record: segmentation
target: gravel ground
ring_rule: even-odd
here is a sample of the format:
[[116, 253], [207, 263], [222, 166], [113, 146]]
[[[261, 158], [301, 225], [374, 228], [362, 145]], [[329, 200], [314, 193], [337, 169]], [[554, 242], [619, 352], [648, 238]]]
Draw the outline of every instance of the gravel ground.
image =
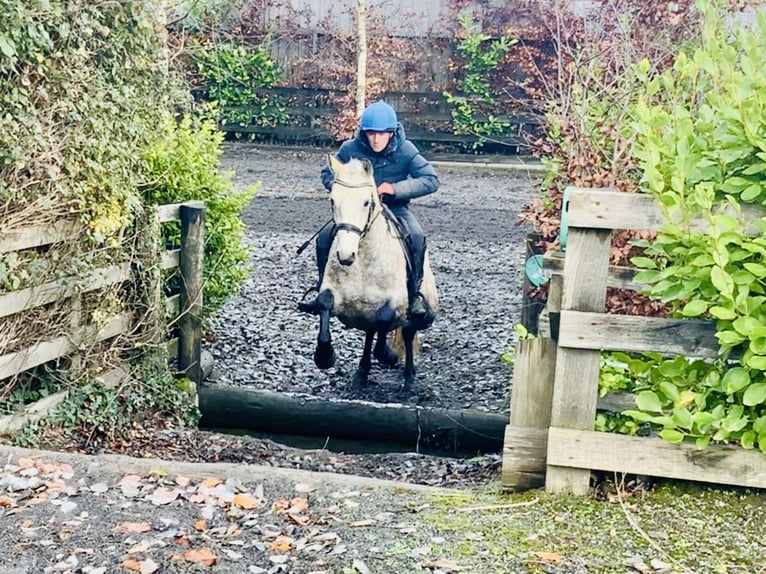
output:
[[[226, 143], [221, 167], [235, 171], [234, 183], [239, 187], [261, 182], [262, 188], [243, 214], [255, 269], [237, 297], [230, 301], [214, 320], [214, 336], [208, 346], [215, 359], [213, 379], [234, 385], [317, 396], [399, 403], [401, 369], [372, 369], [370, 387], [359, 392], [348, 385], [361, 355], [363, 334], [332, 322], [332, 332], [338, 358], [335, 368], [323, 372], [315, 367], [312, 358], [319, 320], [298, 312], [296, 306], [306, 288], [315, 281], [313, 245], [300, 256], [295, 252], [329, 217], [329, 204], [318, 177], [327, 152], [311, 149], [268, 148], [246, 144]], [[421, 334], [422, 347], [417, 366], [421, 391], [416, 401], [422, 405], [502, 412], [508, 409], [510, 368], [500, 358], [512, 341], [511, 329], [520, 319], [522, 301], [521, 278], [525, 236], [529, 229], [516, 223], [518, 210], [537, 194], [538, 175], [515, 170], [438, 166], [441, 188], [436, 194], [415, 201], [414, 210], [426, 231], [440, 295], [441, 312], [431, 329]]]

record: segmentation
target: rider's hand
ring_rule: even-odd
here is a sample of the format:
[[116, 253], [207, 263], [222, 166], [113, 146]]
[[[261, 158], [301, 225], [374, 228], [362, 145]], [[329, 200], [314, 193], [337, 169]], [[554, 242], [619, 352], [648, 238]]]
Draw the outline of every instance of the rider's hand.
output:
[[379, 185], [377, 189], [379, 196], [386, 195], [395, 195], [395, 190], [392, 184], [387, 182], [384, 182]]

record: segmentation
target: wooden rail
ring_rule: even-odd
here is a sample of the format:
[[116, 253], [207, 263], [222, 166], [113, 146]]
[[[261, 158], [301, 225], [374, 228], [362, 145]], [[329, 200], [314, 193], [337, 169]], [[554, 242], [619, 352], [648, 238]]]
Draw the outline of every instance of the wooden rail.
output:
[[[70, 330], [66, 334], [11, 352], [0, 351], [0, 380], [6, 379], [45, 363], [64, 357], [75, 357], [80, 349], [117, 336], [130, 330], [135, 320], [130, 314], [115, 315], [98, 324], [81, 325], [80, 296], [116, 284], [133, 280], [129, 263], [125, 263], [92, 270], [87, 277], [75, 278], [71, 277], [0, 295], [0, 318], [16, 315], [50, 303], [69, 300], [71, 308]], [[181, 293], [166, 298], [167, 317], [170, 323], [178, 323], [180, 336], [166, 342], [168, 352], [178, 356], [179, 371], [198, 383], [201, 376], [200, 355], [205, 206], [203, 202], [182, 203], [155, 207], [160, 222], [181, 221], [181, 248], [163, 251], [160, 264], [163, 270], [178, 268], [181, 275]], [[0, 253], [43, 247], [52, 244], [76, 240], [82, 230], [76, 222], [62, 221], [53, 225], [28, 227], [0, 233]], [[63, 391], [24, 407], [24, 412], [0, 418], [0, 434], [17, 431], [25, 422], [39, 418], [66, 397]], [[104, 376], [106, 384], [112, 385], [122, 371], [118, 369]]]
[[[688, 444], [670, 444], [658, 438], [634, 437], [592, 431], [597, 407], [600, 357], [602, 350], [650, 352], [699, 358], [715, 358], [719, 352], [714, 323], [699, 320], [609, 315], [604, 312], [607, 286], [634, 288], [633, 271], [608, 265], [612, 229], [659, 230], [667, 220], [658, 203], [650, 196], [605, 190], [571, 188], [568, 210], [569, 235], [565, 257], [545, 257], [545, 266], [551, 277], [548, 305], [550, 313], [560, 315], [553, 339], [544, 338], [529, 349], [519, 345], [522, 362], [544, 346], [544, 355], [535, 360], [540, 369], [514, 369], [511, 421], [507, 431], [503, 468], [503, 485], [512, 490], [540, 484], [543, 473], [547, 491], [583, 494], [588, 493], [591, 469], [766, 488], [766, 454], [730, 446], [712, 445], [701, 451]], [[515, 422], [521, 418], [517, 411], [540, 412], [539, 402], [546, 402], [550, 391], [550, 412], [533, 415], [520, 430]], [[750, 222], [764, 214], [762, 209], [754, 207], [739, 215], [750, 230]], [[515, 437], [526, 434], [527, 440], [524, 449], [518, 449]], [[707, 223], [701, 220], [692, 223], [694, 229], [705, 230]], [[534, 392], [517, 390], [516, 385], [534, 388]], [[545, 452], [543, 460], [531, 454]]]

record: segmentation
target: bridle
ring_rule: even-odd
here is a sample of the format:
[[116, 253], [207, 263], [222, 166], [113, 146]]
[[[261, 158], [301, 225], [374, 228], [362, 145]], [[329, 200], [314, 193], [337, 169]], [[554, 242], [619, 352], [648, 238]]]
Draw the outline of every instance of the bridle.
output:
[[[371, 195], [371, 200], [366, 222], [363, 228], [362, 228], [350, 223], [335, 223], [335, 227], [338, 231], [343, 230], [352, 232], [357, 234], [361, 237], [364, 237], [377, 216], [382, 211], [380, 210], [375, 214], [375, 198]], [[375, 187], [370, 185], [369, 183], [350, 183], [336, 178], [333, 183], [349, 189], [372, 187], [372, 193], [375, 193]]]

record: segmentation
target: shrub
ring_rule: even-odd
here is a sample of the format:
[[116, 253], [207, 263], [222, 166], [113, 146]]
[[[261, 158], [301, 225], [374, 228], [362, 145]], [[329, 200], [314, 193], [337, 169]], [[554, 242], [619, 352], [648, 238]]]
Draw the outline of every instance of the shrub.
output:
[[[241, 211], [254, 197], [257, 187], [253, 186], [243, 190], [234, 189], [231, 173], [220, 172], [221, 144], [224, 136], [210, 119], [197, 119], [185, 114], [179, 121], [169, 115], [159, 129], [163, 133], [146, 151], [144, 158], [148, 164], [148, 177], [143, 189], [147, 201], [156, 204], [178, 203], [190, 200], [203, 200], [207, 207], [205, 234], [205, 262], [204, 311], [208, 317], [237, 292], [250, 271], [249, 251], [244, 242], [244, 225], [240, 218]], [[177, 227], [168, 226], [162, 231], [167, 244], [178, 245], [180, 237]]]

